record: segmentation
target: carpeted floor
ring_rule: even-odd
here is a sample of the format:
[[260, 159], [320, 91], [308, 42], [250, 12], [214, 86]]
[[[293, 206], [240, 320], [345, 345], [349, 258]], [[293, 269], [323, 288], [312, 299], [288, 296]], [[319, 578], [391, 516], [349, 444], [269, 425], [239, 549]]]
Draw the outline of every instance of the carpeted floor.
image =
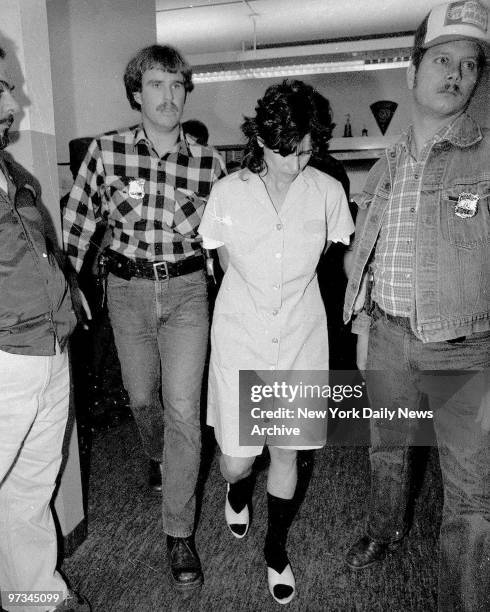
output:
[[[261, 459], [254, 497], [254, 515], [250, 532], [244, 540], [236, 540], [229, 533], [224, 520], [225, 487], [218, 469], [212, 430], [204, 426], [202, 473], [200, 481], [200, 516], [196, 540], [205, 575], [205, 582], [201, 591], [185, 597], [175, 592], [170, 583], [166, 560], [165, 538], [161, 529], [160, 500], [147, 491], [147, 467], [135, 425], [129, 414], [107, 316], [95, 322], [92, 342], [82, 333], [74, 336], [72, 353], [76, 403], [78, 407], [84, 480], [88, 502], [88, 539], [61, 565], [72, 585], [90, 598], [94, 612], [266, 612], [282, 609], [269, 595], [262, 552], [266, 520], [265, 478], [267, 459]], [[301, 453], [299, 464], [299, 489], [304, 499], [290, 532], [288, 548], [297, 583], [297, 596], [285, 610], [306, 612], [430, 612], [436, 609], [437, 552], [442, 496], [439, 470], [434, 449], [428, 453], [419, 447], [419, 481], [411, 532], [398, 552], [376, 567], [359, 572], [349, 570], [343, 560], [349, 545], [363, 533], [363, 519], [369, 488], [368, 448], [364, 445], [350, 448], [328, 446], [320, 452]], [[331, 368], [354, 369], [355, 339], [342, 325], [341, 306], [345, 282], [342, 271], [342, 253], [332, 250], [333, 265], [324, 265], [322, 289], [329, 298], [330, 348]], [[368, 439], [367, 431], [348, 432], [359, 444]]]
[[[184, 597], [173, 590], [167, 572], [165, 542], [161, 527], [159, 498], [149, 494], [146, 487], [147, 467], [133, 420], [126, 419], [109, 428], [95, 430], [92, 444], [88, 504], [89, 536], [62, 567], [72, 585], [90, 598], [95, 612], [126, 612], [195, 611], [242, 612], [281, 609], [268, 594], [262, 551], [266, 520], [265, 489], [265, 469], [259, 470], [254, 498], [253, 525], [244, 541], [235, 540], [228, 532], [223, 517], [224, 485], [219, 473], [210, 430], [206, 430], [202, 482], [202, 501], [197, 540], [206, 581], [200, 592]], [[440, 519], [441, 494], [440, 477], [433, 450], [428, 454], [428, 464], [416, 503], [411, 533], [399, 552], [389, 557], [382, 565], [356, 574], [344, 565], [344, 554], [349, 545], [362, 531], [362, 517], [368, 493], [369, 471], [367, 448], [328, 448], [301, 456], [300, 480], [306, 492], [300, 511], [291, 529], [288, 547], [297, 582], [297, 598], [286, 608], [291, 611], [385, 611], [398, 612], [435, 610], [437, 532]]]

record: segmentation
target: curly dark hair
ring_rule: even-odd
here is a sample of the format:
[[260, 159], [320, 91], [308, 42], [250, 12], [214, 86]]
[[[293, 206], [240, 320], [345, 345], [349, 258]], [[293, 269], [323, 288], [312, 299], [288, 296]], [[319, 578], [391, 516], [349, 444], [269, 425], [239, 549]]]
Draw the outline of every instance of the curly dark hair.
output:
[[294, 152], [298, 145], [307, 134], [311, 135], [312, 147], [314, 152], [325, 137], [327, 129], [319, 118], [319, 113], [315, 99], [316, 91], [313, 87], [298, 80], [289, 81], [285, 79], [282, 83], [270, 86], [266, 91], [263, 97], [257, 101], [255, 117], [246, 117], [241, 126], [242, 131], [247, 139], [242, 165], [254, 173], [261, 173], [267, 168], [263, 158], [263, 150], [257, 139], [261, 139], [266, 147], [285, 156]]
[[142, 82], [142, 76], [145, 71], [154, 68], [158, 68], [164, 71], [172, 73], [181, 72], [183, 78], [185, 91], [188, 93], [192, 91], [194, 86], [192, 82], [192, 69], [178, 50], [173, 47], [166, 45], [157, 45], [156, 44], [141, 49], [129, 62], [125, 70], [124, 77], [124, 81], [127, 97], [132, 108], [136, 110], [141, 110], [141, 106], [134, 98], [134, 92], [141, 92]]

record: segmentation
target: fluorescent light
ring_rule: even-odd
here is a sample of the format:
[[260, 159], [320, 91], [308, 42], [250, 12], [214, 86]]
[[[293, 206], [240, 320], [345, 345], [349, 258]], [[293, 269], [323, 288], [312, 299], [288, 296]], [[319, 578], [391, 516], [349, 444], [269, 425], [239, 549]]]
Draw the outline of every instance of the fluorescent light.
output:
[[232, 70], [223, 70], [206, 72], [204, 71], [193, 74], [193, 81], [197, 84], [253, 79], [321, 74], [379, 70], [408, 67], [409, 62], [404, 58], [391, 58], [387, 61], [381, 60], [369, 61], [363, 60], [359, 60], [336, 62], [301, 64], [285, 66], [271, 66], [243, 68]]

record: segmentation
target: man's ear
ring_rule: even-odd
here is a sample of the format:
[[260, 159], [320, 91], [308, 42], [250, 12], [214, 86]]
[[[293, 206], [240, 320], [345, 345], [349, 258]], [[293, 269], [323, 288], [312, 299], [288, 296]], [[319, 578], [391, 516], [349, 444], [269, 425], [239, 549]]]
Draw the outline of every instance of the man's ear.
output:
[[140, 91], [137, 91], [133, 92], [133, 97], [136, 103], [138, 103], [141, 107], [141, 93]]
[[412, 60], [410, 60], [409, 66], [408, 66], [406, 75], [407, 85], [409, 90], [413, 90], [415, 86], [416, 74], [416, 70], [414, 65], [413, 64]]

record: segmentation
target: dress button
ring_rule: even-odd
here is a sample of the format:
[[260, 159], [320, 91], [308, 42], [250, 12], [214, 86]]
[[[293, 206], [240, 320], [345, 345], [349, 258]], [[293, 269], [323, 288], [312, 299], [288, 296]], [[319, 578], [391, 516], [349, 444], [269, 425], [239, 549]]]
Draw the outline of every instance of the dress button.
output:
[[276, 309], [275, 308], [272, 312], [272, 315], [275, 316], [277, 315], [279, 311]]
[[275, 290], [279, 290], [279, 285], [273, 285], [273, 289]]
[[278, 342], [278, 337], [277, 339], [276, 337], [272, 339], [272, 343], [277, 344]]
[[280, 259], [282, 256], [282, 254], [280, 253], [276, 253], [275, 255], [276, 259]]
[[415, 207], [411, 207], [410, 210], [410, 212], [414, 213], [415, 211]]
[[419, 179], [419, 175], [420, 174], [416, 173], [415, 172], [414, 177], [417, 181]]
[[48, 257], [47, 253], [44, 253], [43, 251], [42, 256], [43, 258], [47, 258]]
[[275, 370], [276, 369], [275, 366], [269, 366], [269, 370]]
[[282, 223], [281, 225], [280, 223], [276, 225], [276, 230], [278, 230], [278, 231], [282, 229], [283, 225], [282, 227]]

